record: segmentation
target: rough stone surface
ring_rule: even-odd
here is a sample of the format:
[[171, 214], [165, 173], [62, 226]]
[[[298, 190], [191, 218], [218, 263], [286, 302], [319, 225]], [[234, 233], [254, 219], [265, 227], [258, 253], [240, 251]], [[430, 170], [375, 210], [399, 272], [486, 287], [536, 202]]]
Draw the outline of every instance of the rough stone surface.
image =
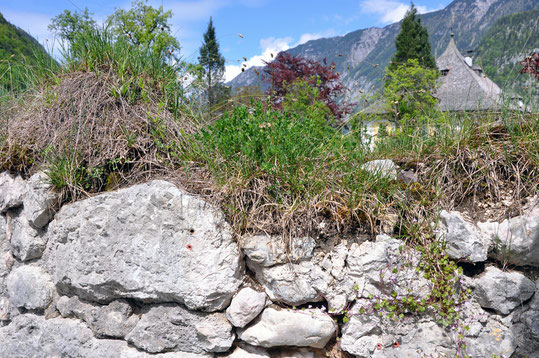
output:
[[0, 213], [5, 213], [9, 209], [22, 205], [24, 197], [25, 191], [25, 182], [21, 177], [12, 175], [6, 172], [2, 172], [0, 175]]
[[379, 175], [383, 177], [387, 177], [391, 179], [397, 179], [397, 172], [398, 168], [393, 161], [388, 159], [382, 160], [376, 160], [370, 161], [362, 165], [362, 169]]
[[447, 254], [452, 258], [457, 260], [461, 259], [473, 262], [479, 262], [486, 261], [488, 255], [489, 243], [475, 226], [471, 223], [465, 220], [459, 212], [455, 211], [448, 212], [443, 209], [440, 214], [440, 218], [439, 237], [447, 243]]
[[77, 358], [81, 357], [88, 358], [208, 358], [213, 356], [206, 354], [195, 354], [184, 352], [173, 352], [161, 354], [150, 355], [128, 346], [126, 342], [118, 340], [96, 339], [92, 336], [92, 332], [83, 324], [76, 320], [59, 318], [47, 319], [43, 317], [30, 314], [16, 316], [10, 325], [0, 328], [0, 344], [2, 357], [19, 358], [60, 358]]
[[133, 298], [148, 302], [181, 302], [191, 309], [214, 311], [224, 309], [229, 303], [240, 283], [241, 270], [239, 250], [232, 236], [232, 232], [220, 211], [196, 197], [190, 195], [165, 181], [153, 181], [114, 192], [104, 194], [65, 206], [58, 213], [48, 229], [53, 242], [49, 242], [46, 258], [59, 292], [70, 296], [75, 294], [84, 299], [105, 303], [117, 298]]
[[62, 317], [76, 317], [86, 322], [96, 337], [105, 337], [124, 338], [136, 325], [139, 320], [139, 315], [133, 315], [133, 311], [130, 305], [124, 300], [116, 300], [105, 306], [99, 305], [94, 305], [81, 302], [76, 296], [70, 298], [63, 296], [57, 301], [56, 306]]
[[178, 351], [195, 353], [212, 352], [225, 352], [231, 347], [235, 337], [230, 324], [223, 313], [209, 313], [193, 312], [177, 305], [162, 305], [144, 308], [142, 316], [134, 329], [126, 336], [126, 340], [138, 348], [150, 353], [158, 353], [168, 351]]
[[0, 297], [4, 292], [4, 279], [7, 275], [11, 269], [12, 264], [10, 261], [9, 256], [11, 256], [10, 249], [10, 244], [7, 233], [6, 217], [4, 215], [0, 215]]
[[58, 204], [59, 194], [53, 191], [53, 187], [49, 182], [48, 176], [42, 171], [31, 176], [27, 181], [26, 192], [23, 203], [25, 210], [26, 218], [32, 226], [38, 229], [42, 228], [50, 222], [54, 215], [55, 209]]
[[20, 209], [13, 212], [12, 222], [11, 243], [13, 255], [23, 261], [27, 261], [41, 257], [46, 247], [47, 241], [47, 235], [42, 231], [36, 229], [28, 222], [25, 209]]
[[244, 327], [261, 313], [264, 308], [266, 303], [266, 294], [263, 292], [258, 292], [248, 287], [246, 287], [239, 291], [239, 292], [232, 300], [230, 305], [226, 311], [226, 317], [231, 323], [233, 325], [237, 327]]
[[[342, 330], [341, 348], [345, 351], [361, 358], [374, 357], [423, 357], [454, 356], [455, 350], [455, 345], [451, 338], [453, 334], [431, 321], [415, 318], [393, 322], [385, 318], [380, 318], [376, 313], [360, 314], [358, 309], [363, 306], [368, 306], [369, 302], [365, 300], [360, 300], [349, 313], [350, 319], [344, 326]], [[394, 347], [397, 342], [399, 347]], [[381, 344], [378, 350], [377, 344]]]
[[[271, 300], [283, 302], [290, 305], [296, 305], [327, 300], [330, 309], [341, 310], [345, 308], [348, 302], [355, 297], [354, 286], [356, 282], [345, 275], [347, 271], [345, 262], [348, 251], [345, 243], [341, 243], [330, 253], [325, 254], [319, 253], [309, 253], [310, 260], [302, 260], [296, 263], [289, 263], [277, 264], [270, 266], [264, 264], [268, 261], [258, 262], [248, 259], [247, 263], [249, 267], [256, 275], [258, 281], [265, 289]], [[264, 252], [268, 250], [259, 245], [259, 251]]]
[[13, 270], [7, 277], [7, 286], [10, 302], [17, 307], [23, 307], [30, 310], [42, 310], [49, 306], [52, 300], [53, 285], [48, 274], [38, 267], [28, 266], [22, 266]]
[[315, 247], [315, 240], [309, 237], [291, 239], [290, 250], [288, 250], [287, 245], [281, 237], [274, 237], [267, 235], [246, 236], [242, 241], [241, 246], [244, 253], [248, 258], [249, 261], [264, 267], [269, 267], [274, 265], [311, 259]]
[[307, 310], [299, 311], [277, 310], [268, 306], [264, 311], [250, 326], [245, 329], [238, 330], [238, 338], [243, 341], [251, 345], [267, 347], [284, 346], [291, 346], [323, 348], [336, 332], [336, 326], [331, 317], [319, 310]]
[[505, 315], [511, 312], [513, 309], [522, 304], [532, 296], [535, 291], [535, 284], [530, 280], [520, 273], [516, 272], [504, 272], [497, 268], [492, 266], [486, 268], [485, 272], [479, 277], [473, 281], [474, 291], [474, 296], [477, 301], [482, 307], [493, 309], [498, 312]]
[[475, 338], [466, 342], [466, 348], [465, 353], [472, 357], [511, 357], [516, 348], [516, 338], [511, 329], [498, 320], [491, 318], [489, 318], [480, 334]]
[[375, 242], [366, 241], [360, 245], [353, 244], [346, 260], [349, 271], [349, 278], [356, 278], [356, 288], [358, 297], [367, 297], [371, 295], [381, 295], [383, 291], [389, 294], [395, 292], [399, 295], [406, 295], [410, 294], [419, 298], [425, 298], [431, 291], [431, 282], [425, 279], [422, 274], [415, 271], [419, 260], [419, 254], [414, 250], [406, 249], [402, 241], [390, 237], [383, 234], [377, 236]]
[[482, 230], [483, 234], [490, 242], [491, 247], [493, 248], [491, 256], [499, 260], [508, 261], [516, 265], [530, 265], [539, 267], [539, 205], [524, 214], [501, 222], [502, 223], [492, 222], [478, 223], [479, 228]]
[[261, 347], [251, 346], [246, 344], [242, 344], [242, 345], [238, 347], [230, 354], [225, 357], [232, 358], [270, 358], [271, 356], [269, 352], [265, 349]]

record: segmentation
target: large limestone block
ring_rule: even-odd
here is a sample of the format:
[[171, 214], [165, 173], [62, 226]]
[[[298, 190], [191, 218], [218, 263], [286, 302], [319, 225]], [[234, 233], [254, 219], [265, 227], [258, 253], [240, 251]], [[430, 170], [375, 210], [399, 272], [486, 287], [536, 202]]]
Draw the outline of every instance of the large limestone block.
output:
[[145, 308], [141, 318], [134, 329], [127, 335], [126, 340], [138, 348], [150, 353], [158, 353], [168, 351], [178, 351], [195, 353], [214, 352], [225, 352], [231, 347], [235, 337], [230, 324], [223, 313], [209, 313], [193, 312], [176, 305], [164, 305]]
[[42, 310], [48, 307], [52, 300], [53, 291], [54, 287], [49, 275], [43, 271], [40, 267], [26, 266], [20, 266], [12, 271], [7, 278], [7, 286], [10, 302], [17, 307], [23, 307], [30, 310]]
[[266, 303], [266, 294], [262, 292], [258, 292], [248, 287], [241, 290], [232, 300], [230, 305], [226, 311], [226, 318], [236, 327], [244, 327], [261, 313], [264, 308]]
[[32, 226], [38, 229], [42, 228], [48, 224], [54, 215], [55, 209], [58, 205], [59, 197], [58, 193], [53, 190], [53, 186], [50, 184], [48, 176], [44, 172], [39, 172], [30, 177], [27, 182], [26, 191], [23, 203], [26, 218]]
[[49, 227], [51, 240], [46, 258], [53, 274], [53, 278], [58, 290], [67, 295], [75, 294], [84, 299], [105, 303], [117, 298], [133, 298], [148, 302], [181, 302], [191, 309], [211, 311], [221, 310], [226, 307], [239, 286], [241, 271], [239, 250], [232, 236], [232, 232], [221, 213], [216, 208], [164, 181], [152, 182], [105, 194], [64, 206]]
[[295, 346], [304, 347], [323, 348], [333, 336], [336, 330], [336, 325], [330, 316], [318, 310], [291, 311], [287, 310], [279, 310], [269, 307], [247, 328], [238, 330], [238, 338], [243, 341], [251, 345], [266, 347], [285, 346]]
[[489, 247], [489, 243], [475, 226], [471, 223], [465, 220], [459, 212], [455, 211], [449, 212], [442, 210], [440, 213], [441, 224], [439, 229], [441, 238], [448, 244], [446, 249], [448, 256], [454, 259], [461, 259], [473, 262], [477, 262], [486, 261]]
[[56, 301], [56, 306], [62, 317], [76, 317], [86, 322], [96, 337], [107, 337], [124, 338], [135, 326], [139, 320], [139, 316], [133, 313], [132, 307], [124, 300], [116, 300], [107, 305], [94, 305], [82, 302], [75, 296], [70, 298], [63, 296]]
[[518, 272], [505, 272], [493, 266], [487, 268], [481, 276], [473, 280], [474, 292], [474, 296], [479, 304], [483, 307], [493, 309], [498, 312], [505, 315], [510, 313], [513, 309], [522, 304], [534, 294], [535, 290], [535, 283]]
[[26, 184], [24, 180], [21, 177], [12, 175], [7, 172], [2, 172], [0, 175], [0, 213], [3, 213], [10, 209], [22, 205], [24, 197]]
[[528, 265], [539, 267], [539, 205], [522, 215], [500, 222], [502, 223], [492, 222], [478, 223], [479, 228], [481, 229], [484, 235], [490, 242], [490, 246], [493, 248], [491, 256], [499, 260], [506, 261], [519, 266]]
[[49, 319], [31, 314], [26, 314], [15, 317], [10, 325], [0, 328], [0, 357], [13, 358], [54, 358], [58, 357], [73, 358], [83, 357], [88, 358], [209, 358], [213, 355], [205, 354], [198, 354], [183, 352], [173, 352], [151, 355], [128, 346], [127, 342], [118, 340], [96, 339], [92, 336], [92, 332], [83, 324], [77, 320], [58, 318]]

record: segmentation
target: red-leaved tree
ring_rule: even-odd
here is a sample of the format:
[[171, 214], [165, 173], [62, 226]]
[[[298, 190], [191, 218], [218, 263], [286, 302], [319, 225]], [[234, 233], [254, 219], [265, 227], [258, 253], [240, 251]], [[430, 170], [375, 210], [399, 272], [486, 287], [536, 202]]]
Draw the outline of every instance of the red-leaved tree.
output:
[[325, 58], [322, 64], [316, 61], [307, 59], [299, 56], [293, 56], [285, 52], [282, 52], [277, 55], [275, 60], [271, 62], [266, 62], [267, 66], [265, 70], [266, 75], [262, 79], [270, 82], [270, 87], [268, 91], [274, 108], [281, 108], [281, 104], [289, 89], [291, 84], [298, 80], [302, 80], [307, 82], [312, 86], [317, 88], [319, 92], [320, 100], [325, 103], [334, 116], [339, 120], [352, 111], [355, 105], [343, 101], [337, 102], [338, 98], [343, 95], [347, 90], [340, 80], [340, 75], [334, 72], [335, 64], [327, 65]]
[[531, 76], [538, 80], [539, 80], [539, 52], [535, 52], [531, 54], [533, 55], [526, 57], [523, 62], [522, 60], [520, 63], [523, 67], [520, 72], [520, 74], [527, 73]]

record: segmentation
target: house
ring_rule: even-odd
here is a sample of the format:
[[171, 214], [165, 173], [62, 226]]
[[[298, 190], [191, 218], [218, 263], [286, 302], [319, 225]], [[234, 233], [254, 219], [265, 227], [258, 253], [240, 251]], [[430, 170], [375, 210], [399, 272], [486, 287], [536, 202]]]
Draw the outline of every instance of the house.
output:
[[462, 55], [457, 48], [454, 39], [454, 35], [452, 34], [447, 47], [443, 54], [436, 59], [436, 63], [441, 75], [439, 79], [439, 86], [436, 92], [435, 96], [438, 100], [438, 106], [443, 111], [462, 111], [495, 110], [501, 108], [503, 104], [501, 89], [491, 80], [484, 74], [480, 66], [474, 64], [471, 57]]

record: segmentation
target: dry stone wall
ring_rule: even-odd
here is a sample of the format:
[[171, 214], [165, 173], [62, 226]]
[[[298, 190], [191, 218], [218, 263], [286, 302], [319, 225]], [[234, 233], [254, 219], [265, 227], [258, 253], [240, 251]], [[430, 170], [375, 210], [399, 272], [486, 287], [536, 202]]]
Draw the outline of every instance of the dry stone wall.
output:
[[[391, 320], [372, 309], [375, 301], [391, 295], [420, 301], [429, 297], [434, 285], [418, 269], [420, 254], [406, 247], [399, 239], [384, 235], [368, 240], [341, 240], [329, 248], [308, 237], [296, 238], [286, 247], [280, 238], [263, 235], [236, 238], [221, 212], [215, 207], [165, 181], [154, 181], [99, 195], [54, 209], [58, 198], [41, 172], [26, 180], [7, 173], [0, 173], [0, 357], [186, 357], [321, 357], [340, 349], [350, 357], [388, 357], [453, 356], [465, 353], [472, 357], [539, 357], [539, 280], [531, 280], [539, 265], [539, 206], [533, 200], [520, 216], [503, 221], [473, 224], [457, 212], [442, 212], [437, 230], [440, 240], [446, 241], [452, 258], [485, 266], [484, 271], [471, 276], [462, 275], [459, 285], [473, 290], [472, 298], [457, 308], [460, 320], [449, 326], [439, 325], [433, 312], [410, 314]], [[501, 270], [492, 262], [513, 256], [512, 269]]]

